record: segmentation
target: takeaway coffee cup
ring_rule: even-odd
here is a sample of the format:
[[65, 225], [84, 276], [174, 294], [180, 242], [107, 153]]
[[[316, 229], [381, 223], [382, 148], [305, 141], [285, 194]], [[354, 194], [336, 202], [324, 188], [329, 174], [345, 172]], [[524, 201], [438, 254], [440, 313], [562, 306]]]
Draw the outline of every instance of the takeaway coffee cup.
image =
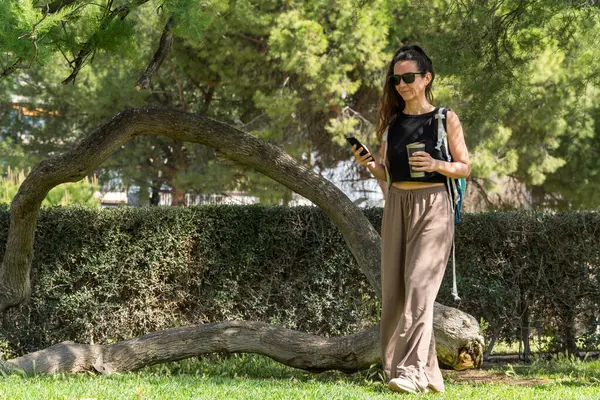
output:
[[[415, 142], [417, 143], [412, 143], [407, 145], [407, 150], [408, 156], [409, 158], [413, 155], [412, 154], [418, 151], [425, 151], [425, 144], [423, 143]], [[410, 174], [412, 178], [420, 178], [425, 176], [425, 173], [421, 171], [415, 171], [412, 166], [409, 165], [410, 170]]]

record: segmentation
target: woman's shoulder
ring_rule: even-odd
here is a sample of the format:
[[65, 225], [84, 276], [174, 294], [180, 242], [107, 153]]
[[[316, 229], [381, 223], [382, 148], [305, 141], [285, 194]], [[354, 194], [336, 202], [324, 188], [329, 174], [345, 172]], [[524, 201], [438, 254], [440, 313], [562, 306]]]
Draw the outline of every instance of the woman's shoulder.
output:
[[457, 115], [457, 114], [452, 108], [448, 107], [436, 107], [436, 111], [437, 110], [443, 109], [445, 114], [449, 115], [447, 116], [453, 115], [455, 118]]
[[446, 111], [446, 127], [449, 134], [456, 132], [460, 129], [461, 125], [460, 119], [457, 113], [452, 110], [453, 109], [447, 108]]
[[459, 121], [459, 118], [457, 113], [450, 108], [448, 107], [437, 107], [435, 111], [439, 112], [439, 110], [443, 110], [443, 114], [447, 115], [446, 116], [447, 122], [451, 123], [455, 123]]
[[455, 123], [459, 121], [459, 117], [457, 113], [451, 109], [449, 108], [448, 107], [446, 114], [447, 112], [447, 116], [448, 122], [452, 123], [453, 122]]

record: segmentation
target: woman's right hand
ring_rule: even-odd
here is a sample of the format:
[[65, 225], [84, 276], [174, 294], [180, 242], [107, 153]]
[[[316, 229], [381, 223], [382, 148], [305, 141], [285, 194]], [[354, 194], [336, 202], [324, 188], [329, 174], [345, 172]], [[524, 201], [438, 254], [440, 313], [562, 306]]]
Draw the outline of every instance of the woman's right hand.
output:
[[359, 165], [374, 168], [376, 164], [374, 160], [375, 159], [371, 154], [366, 146], [365, 145], [366, 154], [362, 156], [360, 156], [361, 150], [362, 152], [362, 147], [356, 149], [356, 145], [352, 145], [352, 151], [354, 155], [354, 157], [356, 161]]

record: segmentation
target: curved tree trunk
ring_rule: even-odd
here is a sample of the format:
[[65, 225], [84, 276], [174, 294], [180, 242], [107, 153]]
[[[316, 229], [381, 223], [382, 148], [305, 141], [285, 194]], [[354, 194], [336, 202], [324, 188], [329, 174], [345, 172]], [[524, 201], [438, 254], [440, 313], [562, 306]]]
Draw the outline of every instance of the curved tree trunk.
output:
[[[95, 170], [107, 158], [135, 136], [152, 134], [165, 136], [178, 140], [200, 143], [215, 148], [223, 155], [243, 165], [253, 168], [279, 182], [310, 200], [322, 209], [337, 226], [362, 271], [379, 298], [381, 297], [380, 267], [381, 246], [380, 236], [360, 210], [334, 185], [311, 170], [299, 164], [279, 148], [225, 124], [208, 118], [173, 110], [141, 108], [125, 110], [82, 140], [76, 147], [64, 154], [43, 161], [34, 167], [21, 186], [11, 205], [11, 218], [6, 249], [0, 270], [0, 312], [24, 302], [29, 295], [29, 276], [33, 251], [34, 234], [41, 203], [50, 190], [61, 183], [78, 181]], [[444, 306], [436, 305], [436, 320], [446, 318], [445, 314], [456, 313], [460, 321], [466, 321], [469, 327], [452, 324], [449, 331], [440, 330], [439, 320], [435, 332], [437, 340], [457, 354], [444, 356], [445, 363], [457, 369], [465, 364], [460, 352], [467, 349], [476, 367], [481, 361], [483, 340], [479, 334], [479, 328], [475, 319], [457, 310], [440, 312]], [[120, 347], [74, 345], [61, 344], [58, 350], [72, 345], [87, 353], [100, 348], [112, 354], [130, 354], [108, 351]], [[230, 340], [227, 336], [228, 330], [215, 341], [221, 343]], [[52, 348], [26, 356], [33, 357], [37, 354], [54, 354]], [[360, 337], [367, 332], [335, 340], [342, 341]], [[315, 361], [325, 356], [319, 351], [312, 353]], [[279, 338], [275, 335], [267, 339], [274, 345]], [[375, 353], [376, 345], [372, 343], [368, 354]], [[315, 344], [324, 338], [312, 337]], [[154, 349], [150, 347], [144, 350], [153, 354]], [[155, 336], [147, 335], [133, 341]], [[150, 355], [149, 363], [153, 363], [154, 356]], [[292, 346], [293, 342], [287, 341], [285, 346]], [[42, 361], [41, 357], [35, 363], [39, 366]], [[167, 330], [153, 335], [164, 335]]]

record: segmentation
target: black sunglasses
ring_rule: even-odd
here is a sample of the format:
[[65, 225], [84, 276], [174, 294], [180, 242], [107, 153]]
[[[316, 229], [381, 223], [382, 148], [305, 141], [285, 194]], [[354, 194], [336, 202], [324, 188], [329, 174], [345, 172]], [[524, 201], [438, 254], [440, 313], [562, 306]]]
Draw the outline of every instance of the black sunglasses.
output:
[[401, 75], [397, 75], [395, 74], [390, 76], [390, 80], [394, 86], [398, 85], [403, 81], [407, 84], [413, 83], [416, 79], [416, 75], [423, 75], [426, 73], [422, 72], [409, 72], [411, 73], [406, 73]]

